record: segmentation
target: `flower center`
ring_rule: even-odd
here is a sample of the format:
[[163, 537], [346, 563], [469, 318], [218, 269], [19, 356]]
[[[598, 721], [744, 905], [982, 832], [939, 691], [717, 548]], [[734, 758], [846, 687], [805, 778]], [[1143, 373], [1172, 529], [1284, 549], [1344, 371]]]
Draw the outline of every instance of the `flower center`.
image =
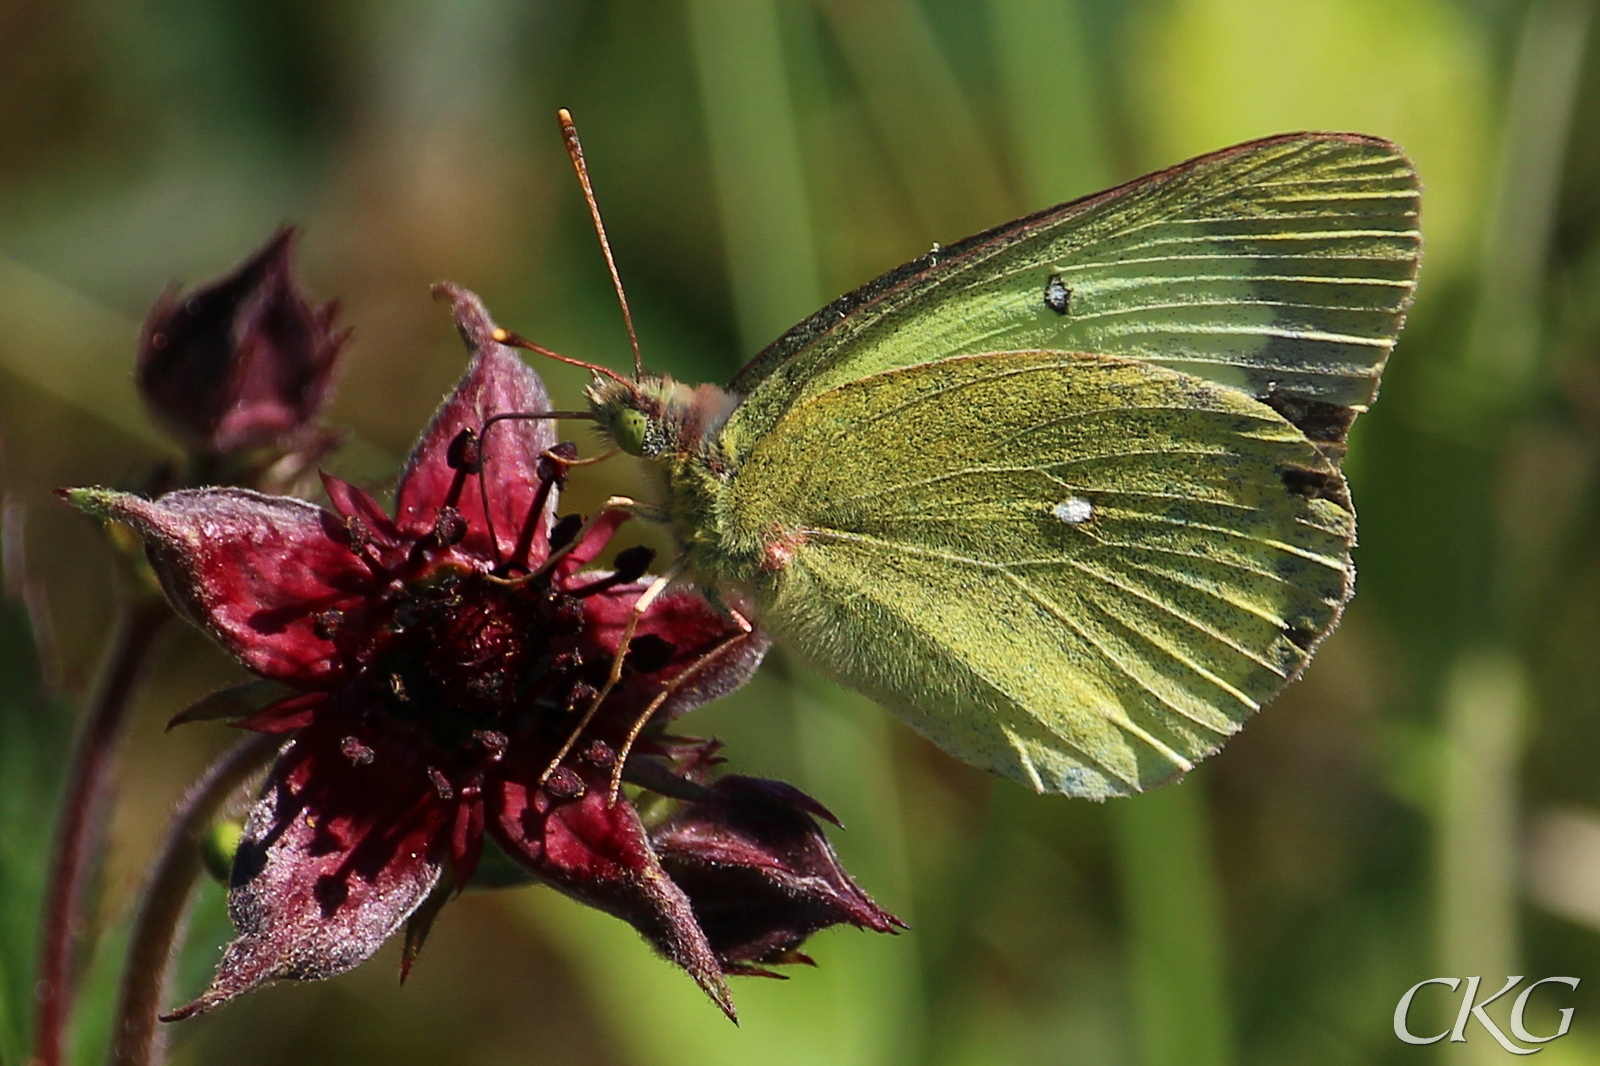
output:
[[395, 718], [416, 724], [445, 750], [461, 748], [481, 732], [505, 733], [517, 730], [537, 708], [564, 710], [574, 701], [574, 689], [580, 680], [575, 645], [584, 620], [580, 599], [551, 590], [544, 582], [508, 584], [476, 571], [449, 574], [409, 586], [395, 606], [386, 641], [365, 675], [381, 688], [381, 703]]
[[[365, 606], [349, 614], [333, 610], [317, 617], [318, 633], [336, 644], [349, 666], [345, 706], [355, 710], [367, 726], [399, 729], [433, 748], [429, 773], [472, 776], [502, 756], [511, 742], [535, 758], [572, 750], [580, 723], [590, 739], [631, 738], [631, 721], [611, 721], [593, 704], [607, 688], [614, 654], [586, 628], [584, 601], [639, 582], [655, 554], [642, 546], [618, 551], [611, 573], [574, 575], [550, 564], [554, 554], [572, 550], [575, 537], [596, 538], [583, 558], [589, 560], [611, 535], [617, 523], [590, 525], [571, 515], [544, 532], [547, 503], [577, 451], [571, 445], [556, 445], [541, 458], [536, 488], [510, 557], [502, 555], [493, 529], [475, 541], [459, 507], [473, 477], [484, 478], [479, 434], [464, 429], [452, 440], [448, 465], [456, 472], [430, 532], [403, 545], [375, 539], [354, 514], [347, 518], [351, 548], [373, 572], [378, 592]], [[675, 652], [674, 645], [652, 633], [632, 638], [624, 658], [622, 680], [663, 670]], [[492, 512], [486, 486], [481, 498], [484, 524]], [[353, 734], [353, 760], [369, 749]]]

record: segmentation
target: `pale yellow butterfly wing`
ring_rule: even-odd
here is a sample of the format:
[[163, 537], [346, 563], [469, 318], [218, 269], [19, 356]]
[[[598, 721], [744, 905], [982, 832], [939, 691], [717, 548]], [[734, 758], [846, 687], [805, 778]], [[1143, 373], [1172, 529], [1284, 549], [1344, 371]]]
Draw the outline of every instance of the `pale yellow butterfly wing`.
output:
[[874, 697], [955, 756], [1044, 790], [1099, 798], [1136, 791], [1177, 775], [1214, 750], [1300, 670], [1351, 594], [1354, 521], [1341, 477], [1313, 443], [1275, 411], [1243, 394], [1182, 373], [1125, 360], [1047, 351], [961, 357], [875, 375], [802, 400], [755, 446], [727, 489], [728, 543], [775, 545], [754, 572], [761, 617], [783, 643], [838, 679]]

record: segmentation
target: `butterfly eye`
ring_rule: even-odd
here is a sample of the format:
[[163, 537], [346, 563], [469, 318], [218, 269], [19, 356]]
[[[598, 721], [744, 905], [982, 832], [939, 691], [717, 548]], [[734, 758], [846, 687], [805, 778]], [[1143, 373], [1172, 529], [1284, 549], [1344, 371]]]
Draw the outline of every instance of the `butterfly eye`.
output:
[[626, 453], [637, 456], [644, 455], [646, 437], [649, 426], [649, 421], [646, 415], [637, 409], [627, 408], [620, 412], [611, 428], [612, 434], [618, 446]]

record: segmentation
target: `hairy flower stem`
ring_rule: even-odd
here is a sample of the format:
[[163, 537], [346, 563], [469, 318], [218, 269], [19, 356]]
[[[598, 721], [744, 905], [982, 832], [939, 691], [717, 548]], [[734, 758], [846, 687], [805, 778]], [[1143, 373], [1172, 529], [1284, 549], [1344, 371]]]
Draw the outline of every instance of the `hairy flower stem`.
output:
[[134, 593], [121, 611], [73, 753], [62, 795], [43, 914], [35, 1009], [33, 1062], [38, 1066], [62, 1066], [65, 1054], [65, 1029], [75, 991], [74, 965], [86, 886], [98, 848], [103, 815], [123, 726], [138, 685], [174, 614], [162, 599], [150, 593]]
[[265, 768], [283, 744], [281, 736], [257, 735], [241, 740], [216, 760], [194, 784], [175, 811], [135, 915], [114, 1020], [112, 1066], [144, 1066], [162, 1061], [158, 1019], [185, 913], [202, 868], [201, 845], [213, 822], [234, 794], [256, 773]]

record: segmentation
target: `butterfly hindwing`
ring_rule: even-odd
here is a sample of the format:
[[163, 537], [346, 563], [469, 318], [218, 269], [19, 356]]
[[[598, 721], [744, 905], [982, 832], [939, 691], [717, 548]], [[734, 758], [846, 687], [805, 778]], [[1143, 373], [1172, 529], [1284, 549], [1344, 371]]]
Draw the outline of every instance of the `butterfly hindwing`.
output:
[[875, 697], [956, 756], [1048, 791], [1100, 797], [1140, 790], [1182, 772], [1218, 746], [1299, 671], [1350, 595], [1354, 521], [1341, 477], [1314, 444], [1269, 406], [1194, 376], [1122, 359], [1029, 350], [955, 358], [878, 373], [799, 400], [754, 448], [729, 485], [726, 516], [733, 538], [781, 545], [782, 552], [756, 582], [762, 618], [780, 639], [841, 680]]
[[1290, 134], [1225, 149], [1096, 195], [1001, 226], [908, 263], [835, 302], [786, 334], [746, 366], [730, 385], [744, 399], [724, 434], [735, 455], [752, 446], [795, 403], [866, 375], [958, 355], [1000, 350], [1050, 349], [1124, 356], [1178, 369], [1240, 390], [1278, 409], [1337, 462], [1350, 420], [1371, 401], [1413, 292], [1420, 248], [1418, 178], [1409, 160], [1387, 141], [1353, 134]]

